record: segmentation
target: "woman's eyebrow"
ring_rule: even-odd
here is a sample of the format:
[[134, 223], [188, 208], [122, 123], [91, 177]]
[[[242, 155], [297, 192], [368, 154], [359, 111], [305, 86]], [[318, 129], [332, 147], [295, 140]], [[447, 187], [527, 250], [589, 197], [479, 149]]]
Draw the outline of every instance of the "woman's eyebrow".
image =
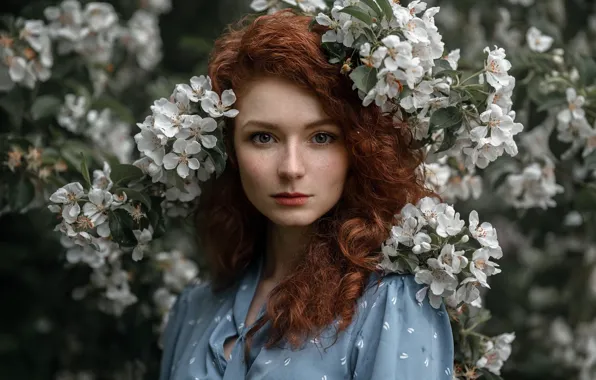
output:
[[[255, 120], [250, 119], [241, 127], [244, 128], [249, 125], [253, 125], [266, 128], [275, 130], [280, 128], [278, 124], [265, 121]], [[305, 129], [309, 129], [325, 125], [335, 124], [334, 120], [330, 118], [321, 119], [316, 121], [311, 122], [305, 125]]]

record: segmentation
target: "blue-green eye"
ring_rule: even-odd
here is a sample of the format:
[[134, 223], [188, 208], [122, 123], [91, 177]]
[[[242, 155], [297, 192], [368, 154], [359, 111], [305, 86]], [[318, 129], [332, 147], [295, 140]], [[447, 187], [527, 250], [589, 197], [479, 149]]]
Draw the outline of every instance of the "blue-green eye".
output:
[[250, 137], [252, 141], [258, 144], [265, 144], [269, 143], [271, 139], [271, 135], [267, 133], [258, 132], [253, 134]]
[[324, 145], [329, 144], [335, 140], [335, 136], [332, 135], [328, 133], [324, 133], [320, 132], [322, 133], [317, 133], [313, 138], [315, 142], [315, 143]]

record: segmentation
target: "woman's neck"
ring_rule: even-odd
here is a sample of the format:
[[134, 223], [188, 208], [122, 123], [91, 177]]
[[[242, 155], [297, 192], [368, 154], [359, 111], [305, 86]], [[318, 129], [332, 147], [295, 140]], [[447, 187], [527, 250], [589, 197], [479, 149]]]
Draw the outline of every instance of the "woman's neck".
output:
[[265, 258], [265, 265], [261, 279], [270, 282], [278, 283], [282, 279], [291, 271], [297, 261], [304, 253], [308, 238], [308, 232], [311, 226], [289, 227], [280, 226], [269, 222], [266, 235]]

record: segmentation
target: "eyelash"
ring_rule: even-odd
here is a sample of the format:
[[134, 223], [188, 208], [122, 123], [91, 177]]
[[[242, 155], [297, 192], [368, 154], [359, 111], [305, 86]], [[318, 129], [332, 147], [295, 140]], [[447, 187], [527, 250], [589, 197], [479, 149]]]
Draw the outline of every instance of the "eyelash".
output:
[[[330, 144], [336, 140], [338, 140], [336, 136], [330, 133], [324, 132], [319, 132], [312, 136], [324, 135], [330, 138], [330, 141], [325, 143], [315, 143], [318, 145], [326, 145]], [[256, 144], [259, 145], [264, 145], [268, 143], [260, 143], [256, 141], [255, 140], [256, 137], [263, 135], [267, 135], [271, 136], [271, 134], [266, 132], [255, 132], [250, 135], [250, 140]]]

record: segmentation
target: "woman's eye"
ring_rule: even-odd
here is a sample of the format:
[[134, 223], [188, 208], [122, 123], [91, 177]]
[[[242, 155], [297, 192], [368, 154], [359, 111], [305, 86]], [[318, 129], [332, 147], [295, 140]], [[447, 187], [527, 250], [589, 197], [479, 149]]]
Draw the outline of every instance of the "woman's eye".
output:
[[271, 135], [266, 133], [256, 133], [251, 136], [251, 140], [259, 144], [265, 144], [269, 143], [271, 139]]
[[330, 134], [326, 133], [317, 133], [313, 138], [316, 144], [328, 144], [332, 142], [332, 141], [336, 138]]

